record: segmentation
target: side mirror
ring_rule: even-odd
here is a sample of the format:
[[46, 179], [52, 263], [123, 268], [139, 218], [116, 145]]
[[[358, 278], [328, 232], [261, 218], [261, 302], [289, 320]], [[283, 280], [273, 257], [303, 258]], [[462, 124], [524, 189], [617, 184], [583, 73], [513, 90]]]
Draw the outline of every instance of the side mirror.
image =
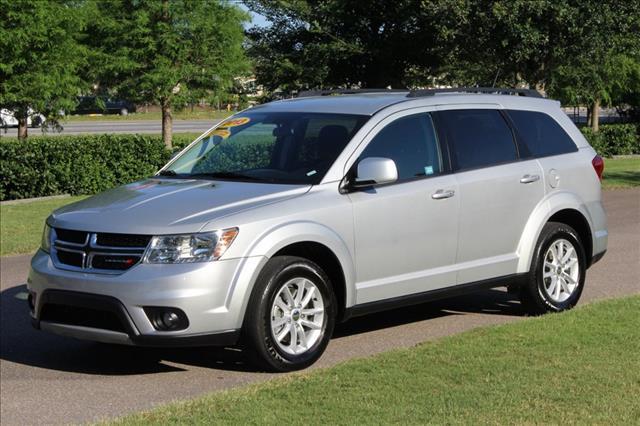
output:
[[354, 188], [358, 188], [395, 182], [398, 178], [398, 172], [394, 161], [388, 158], [374, 157], [369, 157], [359, 161], [357, 168], [357, 173], [353, 185]]

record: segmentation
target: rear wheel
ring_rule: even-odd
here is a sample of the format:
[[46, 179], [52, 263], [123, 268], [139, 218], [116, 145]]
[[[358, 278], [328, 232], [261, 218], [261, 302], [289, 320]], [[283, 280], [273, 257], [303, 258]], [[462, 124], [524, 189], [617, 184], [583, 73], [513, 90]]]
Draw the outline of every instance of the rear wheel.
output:
[[530, 271], [526, 281], [520, 291], [520, 298], [525, 309], [529, 314], [538, 315], [548, 312], [558, 312], [572, 308], [578, 302], [584, 286], [586, 261], [585, 252], [581, 241], [575, 230], [566, 224], [551, 222], [545, 225], [537, 243]]
[[243, 330], [249, 356], [262, 367], [272, 371], [290, 371], [304, 368], [314, 363], [323, 353], [330, 339], [334, 327], [336, 312], [336, 302], [328, 277], [318, 265], [305, 259], [292, 256], [274, 257], [269, 261], [260, 275], [249, 304]]

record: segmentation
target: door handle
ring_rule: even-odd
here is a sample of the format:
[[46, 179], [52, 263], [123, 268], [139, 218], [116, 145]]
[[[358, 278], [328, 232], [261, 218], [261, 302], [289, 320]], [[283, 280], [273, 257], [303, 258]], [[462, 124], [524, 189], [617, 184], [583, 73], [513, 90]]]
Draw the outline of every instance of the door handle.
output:
[[541, 176], [537, 175], [532, 175], [526, 174], [520, 179], [520, 183], [526, 184], [535, 182], [539, 180]]
[[455, 191], [453, 190], [444, 190], [440, 189], [431, 195], [431, 198], [437, 200], [449, 198], [453, 197], [455, 195]]

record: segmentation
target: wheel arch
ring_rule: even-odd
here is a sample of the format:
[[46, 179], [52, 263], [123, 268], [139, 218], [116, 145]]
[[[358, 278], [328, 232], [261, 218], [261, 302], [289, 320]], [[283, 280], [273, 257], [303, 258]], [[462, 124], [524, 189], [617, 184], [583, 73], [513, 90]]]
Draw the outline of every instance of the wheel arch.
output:
[[586, 267], [590, 267], [593, 251], [593, 243], [592, 222], [588, 211], [584, 205], [574, 194], [566, 193], [558, 193], [542, 201], [530, 216], [520, 240], [517, 251], [519, 255], [517, 273], [525, 273], [529, 271], [536, 244], [545, 224], [549, 222], [558, 222], [571, 226], [577, 232], [584, 247], [587, 262]]
[[347, 297], [346, 292], [346, 284], [344, 272], [341, 264], [337, 257], [330, 248], [320, 243], [313, 241], [300, 241], [281, 248], [273, 257], [288, 255], [302, 257], [315, 263], [326, 273], [329, 278], [338, 304], [337, 317], [339, 322], [344, 317]]
[[[338, 303], [338, 320], [342, 319], [346, 309], [355, 303], [355, 269], [352, 254], [347, 245], [337, 233], [326, 226], [314, 222], [302, 221], [280, 226], [264, 233], [249, 250], [248, 256], [261, 256], [269, 259], [275, 256], [286, 255], [303, 257], [319, 265], [330, 278]], [[255, 274], [256, 280], [266, 261]]]

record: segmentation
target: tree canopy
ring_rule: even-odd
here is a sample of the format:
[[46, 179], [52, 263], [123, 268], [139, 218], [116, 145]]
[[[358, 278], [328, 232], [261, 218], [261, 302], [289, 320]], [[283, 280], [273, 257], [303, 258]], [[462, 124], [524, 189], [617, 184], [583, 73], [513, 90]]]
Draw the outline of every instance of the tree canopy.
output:
[[418, 0], [400, 0], [392, 2], [381, 0], [364, 1], [354, 0], [246, 0], [250, 9], [266, 17], [272, 23], [269, 27], [253, 28], [248, 31], [250, 42], [249, 50], [255, 61], [256, 73], [268, 89], [290, 91], [299, 89], [344, 86], [379, 87], [405, 87], [412, 84], [414, 71], [419, 69], [421, 74], [435, 72], [442, 66], [454, 37], [463, 21], [464, 2], [457, 0], [422, 1]]
[[640, 2], [636, 0], [468, 0], [402, 0], [394, 2], [379, 0], [364, 2], [355, 0], [246, 0], [250, 9], [265, 16], [273, 24], [265, 28], [252, 28], [249, 32], [251, 54], [259, 81], [272, 90], [279, 89], [285, 92], [311, 88], [350, 87], [391, 87], [432, 86], [438, 84], [491, 86], [498, 85], [535, 87], [542, 90], [573, 86], [595, 98], [597, 92], [603, 93], [602, 84], [610, 84], [620, 89], [622, 74], [634, 75], [631, 71], [620, 72], [620, 54], [633, 57], [639, 37]]

